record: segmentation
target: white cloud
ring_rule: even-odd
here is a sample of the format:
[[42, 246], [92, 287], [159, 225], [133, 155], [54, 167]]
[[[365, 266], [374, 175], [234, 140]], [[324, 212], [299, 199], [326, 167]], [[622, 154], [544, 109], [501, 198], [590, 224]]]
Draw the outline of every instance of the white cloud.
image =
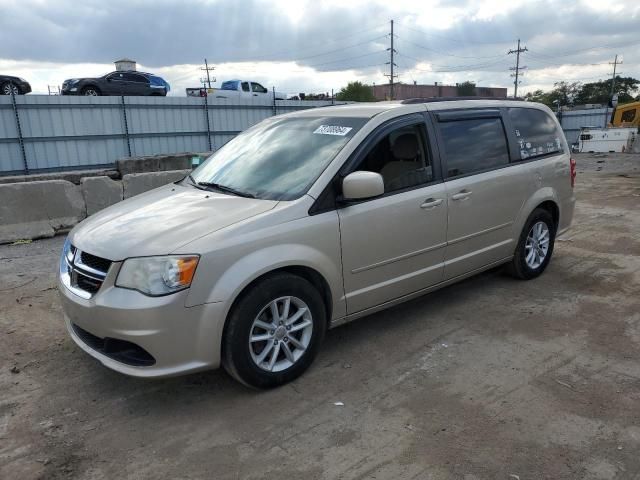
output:
[[199, 86], [201, 60], [206, 56], [216, 67], [215, 76], [220, 80], [249, 77], [284, 92], [329, 92], [355, 80], [378, 84], [386, 81], [389, 19], [394, 18], [399, 81], [420, 83], [473, 81], [492, 86], [514, 87], [508, 71], [516, 59], [505, 54], [520, 37], [529, 50], [521, 59], [529, 67], [522, 78], [521, 91], [551, 87], [555, 81], [605, 78], [609, 70], [608, 63], [616, 53], [624, 54], [623, 75], [640, 77], [640, 31], [640, 3], [636, 0], [454, 0], [383, 0], [295, 0], [184, 0], [86, 0], [80, 3], [69, 0], [0, 0], [3, 13], [0, 17], [0, 71], [25, 77], [39, 93], [47, 93], [47, 85], [60, 85], [65, 78], [99, 75], [113, 69], [112, 60], [127, 55], [139, 61], [140, 69], [160, 74], [172, 84], [172, 94], [184, 95], [184, 88]]

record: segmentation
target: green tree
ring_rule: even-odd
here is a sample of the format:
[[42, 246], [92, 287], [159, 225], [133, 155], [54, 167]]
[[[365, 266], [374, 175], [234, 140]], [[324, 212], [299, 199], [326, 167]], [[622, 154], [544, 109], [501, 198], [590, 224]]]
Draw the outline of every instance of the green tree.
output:
[[[604, 104], [608, 103], [611, 98], [611, 79], [595, 82], [585, 83], [580, 89], [575, 99], [575, 103], [583, 104], [590, 103], [597, 103]], [[630, 77], [624, 77], [616, 76], [615, 83], [615, 91], [618, 95], [618, 99], [619, 103], [626, 103], [634, 100], [634, 95], [638, 92], [640, 85], [640, 80]]]
[[476, 96], [476, 84], [471, 81], [466, 81], [461, 83], [457, 84], [457, 96]]
[[562, 105], [569, 105], [573, 104], [581, 88], [580, 82], [566, 82], [562, 81], [554, 83], [554, 87], [550, 92], [545, 92], [542, 90], [538, 90], [528, 93], [524, 96], [525, 100], [542, 103], [552, 108], [557, 108], [557, 101]]
[[337, 100], [346, 101], [367, 102], [371, 102], [376, 100], [373, 94], [371, 86], [362, 83], [358, 81], [353, 82], [349, 82], [347, 86], [342, 88], [336, 96]]

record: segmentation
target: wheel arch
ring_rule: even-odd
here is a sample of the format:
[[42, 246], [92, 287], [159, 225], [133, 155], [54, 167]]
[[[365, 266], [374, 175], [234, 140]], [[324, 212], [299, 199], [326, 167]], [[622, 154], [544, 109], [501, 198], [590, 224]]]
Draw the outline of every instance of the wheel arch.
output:
[[516, 243], [527, 220], [533, 211], [537, 208], [542, 208], [548, 211], [553, 217], [556, 229], [558, 228], [560, 216], [560, 211], [558, 198], [555, 191], [550, 187], [543, 187], [538, 190], [526, 201], [521, 209], [518, 217], [514, 224], [513, 234], [513, 238], [516, 239]]
[[100, 87], [97, 84], [93, 83], [89, 83], [81, 86], [79, 92], [81, 93], [86, 90], [86, 89], [91, 88], [95, 89], [98, 93], [102, 93], [102, 91]]
[[540, 208], [545, 210], [549, 212], [553, 218], [555, 231], [556, 229], [556, 233], [557, 231], [559, 223], [559, 207], [557, 203], [553, 200], [546, 200], [534, 207], [534, 210]]
[[281, 273], [288, 273], [303, 278], [313, 285], [318, 291], [322, 297], [326, 312], [326, 322], [328, 327], [332, 316], [333, 304], [333, 296], [329, 284], [322, 274], [315, 269], [309, 266], [296, 264], [278, 267], [262, 273], [254, 278], [240, 290], [233, 300], [227, 312], [225, 320], [225, 326], [230, 313], [244, 294], [265, 278]]

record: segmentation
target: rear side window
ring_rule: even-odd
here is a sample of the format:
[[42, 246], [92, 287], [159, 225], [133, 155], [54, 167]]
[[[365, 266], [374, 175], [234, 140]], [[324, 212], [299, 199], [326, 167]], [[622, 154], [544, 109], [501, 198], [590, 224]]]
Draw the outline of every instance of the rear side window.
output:
[[439, 123], [440, 132], [443, 140], [446, 162], [447, 176], [451, 177], [469, 174], [509, 164], [508, 148], [501, 118], [485, 118], [480, 119], [456, 120]]
[[562, 148], [561, 135], [554, 119], [544, 111], [531, 108], [508, 108], [508, 114], [513, 124], [514, 133], [519, 146], [520, 156], [520, 160], [524, 160], [553, 153], [562, 152]]

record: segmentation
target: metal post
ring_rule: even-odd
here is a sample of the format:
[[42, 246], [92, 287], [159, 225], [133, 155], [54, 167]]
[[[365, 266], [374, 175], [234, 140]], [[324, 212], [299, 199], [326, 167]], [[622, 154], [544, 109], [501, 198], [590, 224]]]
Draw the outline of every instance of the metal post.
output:
[[207, 139], [209, 151], [213, 151], [211, 137], [211, 132], [209, 115], [208, 102], [208, 92], [205, 92], [204, 99], [204, 109], [206, 121], [207, 131]]
[[132, 153], [129, 133], [127, 116], [126, 111], [126, 107], [125, 102], [124, 95], [121, 95], [121, 103], [124, 122], [126, 143], [127, 141], [128, 156], [131, 157]]
[[332, 87], [331, 96], [332, 105], [336, 104], [335, 103], [334, 98], [335, 100], [334, 94], [334, 90]]
[[273, 111], [273, 116], [275, 116], [277, 115], [277, 111], [275, 95], [275, 87], [272, 86], [272, 90], [273, 106], [272, 105]]
[[13, 83], [11, 83], [11, 92], [12, 104], [14, 112], [18, 137], [19, 145], [23, 162], [25, 176], [29, 174], [29, 170], [24, 143], [19, 115], [13, 87]]

